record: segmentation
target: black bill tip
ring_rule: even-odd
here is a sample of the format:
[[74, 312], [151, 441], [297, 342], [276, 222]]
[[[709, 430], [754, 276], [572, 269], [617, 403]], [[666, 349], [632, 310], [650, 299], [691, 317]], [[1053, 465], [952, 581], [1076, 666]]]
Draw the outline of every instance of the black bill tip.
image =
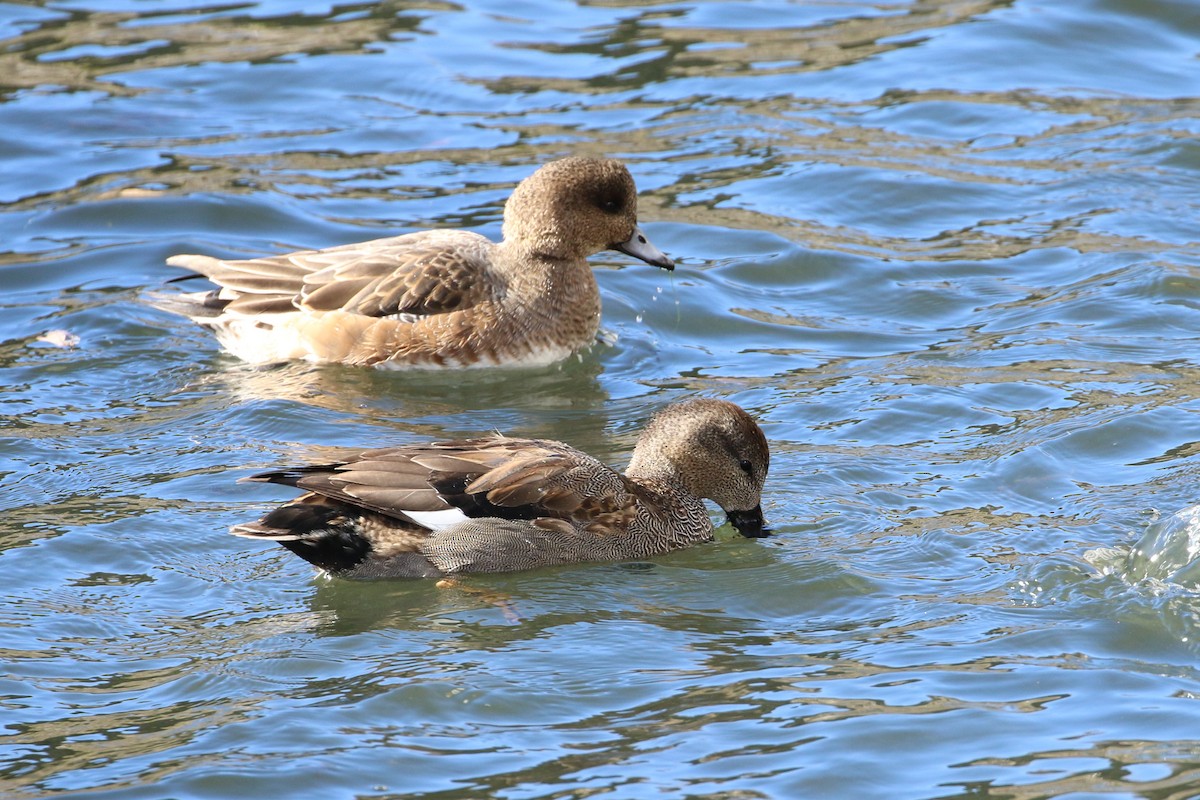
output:
[[770, 529], [765, 526], [761, 505], [753, 509], [728, 512], [728, 521], [740, 534], [747, 538], [767, 538], [770, 534]]
[[674, 261], [653, 245], [642, 231], [639, 226], [635, 226], [631, 235], [626, 241], [609, 246], [614, 250], [618, 251], [639, 259], [651, 265], [670, 271], [674, 270]]

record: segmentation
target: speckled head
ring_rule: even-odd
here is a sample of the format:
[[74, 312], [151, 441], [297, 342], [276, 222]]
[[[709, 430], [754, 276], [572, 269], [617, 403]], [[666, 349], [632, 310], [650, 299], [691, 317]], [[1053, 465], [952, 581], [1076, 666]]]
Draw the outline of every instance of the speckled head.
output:
[[669, 477], [675, 475], [692, 495], [714, 501], [728, 514], [731, 523], [746, 537], [757, 538], [766, 534], [761, 507], [761, 495], [769, 467], [769, 449], [765, 435], [755, 420], [740, 407], [728, 401], [711, 398], [698, 398], [670, 405], [652, 419], [639, 441], [627, 471], [629, 475]]
[[638, 224], [636, 187], [628, 170], [620, 161], [591, 157], [571, 157], [547, 163], [519, 184], [505, 205], [503, 232], [505, 245], [527, 250], [546, 258], [572, 260], [581, 259], [607, 249], [619, 250], [663, 269], [673, 269], [673, 262], [650, 243]]

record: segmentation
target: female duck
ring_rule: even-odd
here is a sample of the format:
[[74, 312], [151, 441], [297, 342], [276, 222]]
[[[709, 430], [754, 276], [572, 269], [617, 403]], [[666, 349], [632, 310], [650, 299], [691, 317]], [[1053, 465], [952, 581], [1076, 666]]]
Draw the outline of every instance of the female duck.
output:
[[205, 276], [221, 288], [212, 292], [181, 295], [162, 304], [212, 329], [225, 349], [244, 360], [256, 363], [301, 360], [397, 368], [538, 365], [555, 362], [594, 343], [599, 323], [601, 295], [586, 258], [605, 249], [619, 250], [663, 269], [673, 270], [674, 262], [652, 245], [638, 227], [636, 187], [626, 167], [615, 160], [574, 157], [548, 163], [518, 185], [505, 205], [502, 242], [494, 243], [477, 233], [459, 230], [431, 230], [337, 247], [248, 260], [224, 260], [202, 255], [176, 255], [167, 262]]

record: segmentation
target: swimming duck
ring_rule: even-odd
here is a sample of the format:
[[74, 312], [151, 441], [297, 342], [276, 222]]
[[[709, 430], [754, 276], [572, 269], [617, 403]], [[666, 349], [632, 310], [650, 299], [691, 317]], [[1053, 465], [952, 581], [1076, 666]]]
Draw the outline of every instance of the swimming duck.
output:
[[669, 271], [675, 264], [649, 241], [638, 224], [636, 186], [625, 165], [611, 159], [572, 157], [547, 163], [518, 185], [504, 207], [503, 240], [497, 244], [476, 233], [460, 230], [430, 230], [360, 243], [247, 260], [225, 260], [202, 255], [176, 255], [166, 262], [209, 278], [219, 290], [180, 295], [162, 304], [213, 330], [225, 349], [249, 363], [269, 363], [292, 360], [399, 368], [430, 368], [549, 364], [592, 345], [598, 330], [601, 304], [598, 287], [586, 258], [605, 249], [617, 250]]
[[713, 540], [713, 526], [703, 499], [715, 501], [741, 535], [755, 539], [766, 535], [760, 497], [769, 466], [769, 450], [763, 431], [748, 413], [729, 401], [703, 398], [672, 404], [656, 415], [642, 431], [624, 475], [563, 442], [500, 436], [366, 450], [338, 463], [266, 471], [243, 480], [289, 485], [307, 493], [254, 521], [230, 528], [237, 536], [274, 541], [331, 575], [359, 579], [440, 577], [466, 573], [507, 572], [568, 563], [639, 559]]

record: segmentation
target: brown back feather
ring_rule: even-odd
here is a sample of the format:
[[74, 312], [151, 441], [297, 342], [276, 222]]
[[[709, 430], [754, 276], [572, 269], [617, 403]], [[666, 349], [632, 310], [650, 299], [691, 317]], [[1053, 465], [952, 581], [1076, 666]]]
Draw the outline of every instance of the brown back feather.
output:
[[410, 521], [403, 511], [436, 511], [457, 507], [469, 517], [491, 517], [532, 520], [552, 517], [588, 527], [632, 519], [640, 488], [607, 466], [581, 452], [557, 442], [496, 437], [366, 451], [344, 463], [257, 475], [258, 480], [284, 483], [391, 517]]

